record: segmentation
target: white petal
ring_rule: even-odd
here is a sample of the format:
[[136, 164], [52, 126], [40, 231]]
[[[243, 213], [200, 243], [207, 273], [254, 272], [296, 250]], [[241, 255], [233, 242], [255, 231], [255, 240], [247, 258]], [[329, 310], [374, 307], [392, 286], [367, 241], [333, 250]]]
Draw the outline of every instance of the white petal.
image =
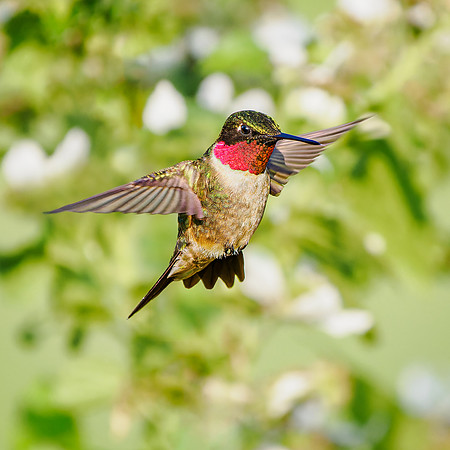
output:
[[384, 238], [381, 234], [375, 232], [371, 232], [366, 235], [363, 242], [365, 248], [369, 254], [376, 255], [382, 255], [386, 250], [386, 242]]
[[69, 130], [60, 144], [58, 145], [53, 154], [48, 160], [46, 171], [47, 176], [51, 176], [60, 175], [68, 172], [80, 166], [87, 161], [90, 149], [90, 139], [86, 132], [79, 128], [76, 127]]
[[407, 11], [407, 15], [409, 22], [417, 27], [422, 29], [426, 29], [430, 28], [435, 24], [436, 20], [436, 16], [429, 4], [422, 2], [414, 5]]
[[250, 109], [258, 111], [263, 112], [269, 115], [273, 115], [275, 111], [275, 105], [272, 98], [269, 93], [262, 89], [256, 88], [257, 89], [252, 89], [245, 92], [239, 96], [233, 101], [229, 110], [231, 112], [242, 110]]
[[305, 46], [311, 35], [309, 28], [306, 23], [297, 18], [285, 15], [268, 15], [259, 20], [254, 29], [253, 36], [258, 45], [267, 51], [271, 62], [276, 65], [296, 67], [302, 64], [306, 61], [307, 57]]
[[397, 389], [400, 402], [405, 410], [409, 413], [418, 416], [428, 416], [436, 410], [438, 405], [444, 397], [450, 395], [448, 391], [446, 392], [442, 383], [428, 366], [420, 365], [410, 366], [403, 370], [398, 380]]
[[228, 110], [234, 93], [234, 86], [230, 77], [223, 73], [213, 73], [205, 78], [200, 85], [197, 94], [197, 102], [206, 109], [216, 112], [224, 112]]
[[15, 188], [24, 189], [30, 188], [42, 184], [45, 177], [46, 171], [47, 155], [39, 144], [35, 140], [26, 139], [15, 142], [4, 157], [2, 163], [2, 169], [6, 182], [11, 186]]
[[287, 114], [292, 117], [305, 117], [323, 126], [334, 125], [345, 120], [346, 114], [346, 110], [344, 102], [340, 97], [332, 95], [323, 89], [313, 87], [292, 90], [286, 99], [284, 107]]
[[272, 256], [266, 252], [252, 246], [246, 250], [244, 258], [245, 260], [245, 267], [246, 277], [244, 281], [240, 286], [245, 295], [263, 305], [270, 305], [278, 302], [283, 296], [285, 289], [285, 281], [278, 261]]
[[367, 311], [352, 309], [346, 309], [325, 318], [320, 324], [320, 328], [327, 333], [336, 337], [342, 337], [355, 334], [364, 334], [374, 326], [374, 317]]
[[143, 112], [143, 121], [145, 126], [151, 131], [156, 134], [164, 134], [171, 130], [183, 126], [187, 118], [187, 109], [185, 101], [183, 97], [168, 80], [161, 80], [156, 86], [154, 90], [148, 99]]
[[256, 449], [257, 450], [290, 450], [286, 447], [281, 445], [266, 443], [268, 444], [264, 444]]
[[0, 24], [3, 24], [7, 22], [15, 13], [19, 7], [19, 3], [17, 1], [11, 0], [3, 0], [0, 4]]
[[323, 400], [320, 398], [312, 398], [303, 402], [294, 409], [292, 416], [292, 422], [295, 427], [303, 431], [320, 431], [325, 426], [327, 417], [327, 411]]
[[309, 322], [316, 322], [340, 311], [342, 307], [342, 298], [337, 288], [333, 284], [327, 283], [319, 286], [312, 290], [297, 297], [291, 304], [288, 311], [289, 316]]
[[311, 382], [310, 378], [307, 374], [297, 371], [295, 372], [288, 372], [279, 377], [274, 384], [271, 389], [267, 407], [269, 415], [273, 417], [281, 417], [292, 409], [296, 401], [305, 396], [309, 391], [311, 387]]
[[219, 37], [216, 30], [212, 28], [206, 27], [196, 27], [191, 30], [187, 36], [187, 41], [190, 51], [195, 58], [200, 59], [204, 58], [213, 52], [217, 45], [219, 41]]
[[338, 0], [338, 4], [341, 9], [354, 20], [363, 24], [367, 24], [373, 22], [387, 22], [397, 17], [400, 12], [400, 8], [398, 4], [395, 0]]
[[205, 383], [203, 387], [203, 394], [207, 400], [214, 403], [221, 402], [244, 404], [249, 402], [251, 397], [251, 393], [248, 387], [242, 383], [231, 383], [219, 378], [210, 377]]

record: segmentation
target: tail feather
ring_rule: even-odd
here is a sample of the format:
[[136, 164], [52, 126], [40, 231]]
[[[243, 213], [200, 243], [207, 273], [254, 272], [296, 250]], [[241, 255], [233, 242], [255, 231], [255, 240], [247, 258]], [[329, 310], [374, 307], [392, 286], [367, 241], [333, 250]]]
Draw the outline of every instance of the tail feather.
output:
[[231, 288], [234, 284], [235, 274], [240, 281], [243, 281], [245, 276], [244, 271], [244, 264], [242, 251], [239, 254], [220, 259], [216, 259], [213, 261], [206, 267], [200, 271], [188, 278], [183, 280], [184, 285], [186, 288], [190, 288], [197, 284], [202, 279], [204, 286], [208, 289], [212, 289], [220, 277], [223, 280], [227, 287]]
[[168, 276], [177, 259], [181, 252], [177, 252], [172, 258], [167, 268], [157, 281], [153, 286], [143, 298], [133, 310], [128, 317], [128, 319], [130, 318], [145, 306], [153, 299], [159, 295], [175, 278]]

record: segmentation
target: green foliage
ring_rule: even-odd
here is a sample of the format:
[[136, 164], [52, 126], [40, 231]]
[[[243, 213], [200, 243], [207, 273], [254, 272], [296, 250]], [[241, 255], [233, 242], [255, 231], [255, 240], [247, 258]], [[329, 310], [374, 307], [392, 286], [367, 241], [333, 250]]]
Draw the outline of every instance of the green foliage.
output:
[[[449, 416], [450, 218], [450, 98], [448, 61], [450, 10], [445, 0], [419, 2], [432, 18], [425, 26], [411, 19], [415, 2], [404, 2], [392, 17], [365, 23], [351, 18], [329, 1], [303, 2], [101, 1], [28, 1], [0, 5], [0, 154], [5, 159], [9, 149], [21, 139], [34, 139], [49, 157], [71, 127], [83, 128], [91, 140], [91, 155], [84, 165], [31, 186], [11, 186], [4, 170], [0, 176], [0, 313], [0, 340], [2, 347], [0, 448], [29, 449], [247, 449], [280, 448], [433, 449], [450, 448]], [[300, 133], [323, 125], [286, 107], [297, 89], [314, 86], [342, 99], [349, 121], [369, 112], [377, 115], [326, 153], [331, 169], [319, 171], [309, 168], [291, 180], [278, 198], [270, 198], [266, 215], [248, 250], [263, 249], [281, 271], [285, 286], [279, 298], [260, 304], [239, 285], [230, 290], [221, 285], [208, 292], [200, 285], [188, 291], [176, 282], [131, 321], [124, 318], [165, 268], [176, 238], [176, 217], [115, 215], [73, 215], [43, 216], [42, 212], [102, 191], [188, 158], [197, 158], [215, 139], [227, 113], [212, 113], [200, 107], [195, 97], [202, 79], [219, 70], [232, 78], [237, 95], [253, 87], [266, 89], [275, 101], [275, 118], [287, 133]], [[366, 334], [337, 337], [324, 331], [319, 322], [300, 320], [293, 312], [299, 298], [323, 285], [335, 287], [347, 307], [368, 311], [376, 323]], [[263, 14], [276, 15], [285, 8], [289, 16], [308, 16], [311, 35], [304, 44], [308, 62], [299, 67], [277, 67], [254, 38], [254, 27]], [[148, 97], [160, 79], [169, 79], [186, 100], [189, 116], [183, 126], [160, 137], [143, 128], [141, 115]], [[199, 58], [185, 48], [193, 26], [214, 28], [219, 41], [209, 54]], [[284, 407], [275, 388], [288, 374], [295, 382], [295, 393]], [[182, 56], [161, 64], [155, 54], [178, 54]]]

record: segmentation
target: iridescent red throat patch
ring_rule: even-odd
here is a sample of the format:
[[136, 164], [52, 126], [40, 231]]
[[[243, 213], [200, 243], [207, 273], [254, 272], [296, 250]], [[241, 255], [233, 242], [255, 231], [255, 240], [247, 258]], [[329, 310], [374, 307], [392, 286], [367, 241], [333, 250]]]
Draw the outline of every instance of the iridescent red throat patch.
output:
[[228, 165], [234, 170], [248, 171], [254, 174], [260, 174], [264, 172], [268, 161], [274, 149], [275, 145], [270, 146], [264, 145], [255, 141], [242, 141], [232, 145], [227, 145], [222, 141], [218, 141], [213, 150], [214, 154], [223, 164]]

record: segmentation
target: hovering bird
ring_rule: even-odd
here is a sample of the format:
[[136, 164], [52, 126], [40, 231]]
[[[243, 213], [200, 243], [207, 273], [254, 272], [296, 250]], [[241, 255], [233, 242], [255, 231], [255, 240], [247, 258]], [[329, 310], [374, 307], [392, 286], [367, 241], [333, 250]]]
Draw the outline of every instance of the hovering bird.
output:
[[48, 212], [55, 213], [66, 211], [108, 213], [112, 212], [162, 214], [178, 213], [178, 236], [174, 252], [166, 270], [130, 314], [129, 318], [162, 292], [171, 282], [181, 280], [186, 288], [190, 288], [201, 280], [207, 289], [213, 288], [218, 278], [222, 279], [228, 288], [233, 287], [235, 275], [240, 281], [244, 281], [244, 268], [243, 251], [262, 219], [269, 194], [278, 196], [291, 175], [295, 174], [310, 164], [330, 144], [365, 119], [361, 119], [331, 128], [296, 136], [283, 133], [272, 118], [260, 112], [246, 110], [233, 113], [227, 118], [217, 139], [199, 159], [184, 161], [166, 169], [152, 173], [129, 183]]

